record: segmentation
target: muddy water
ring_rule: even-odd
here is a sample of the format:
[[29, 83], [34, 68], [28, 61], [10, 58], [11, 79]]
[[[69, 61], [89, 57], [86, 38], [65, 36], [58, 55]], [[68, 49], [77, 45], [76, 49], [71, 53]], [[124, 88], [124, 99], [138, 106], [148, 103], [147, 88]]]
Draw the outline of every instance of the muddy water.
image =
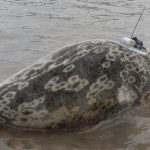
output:
[[[150, 45], [149, 38], [150, 40], [150, 30], [149, 26], [150, 22], [150, 0], [104, 0], [43, 0], [0, 0], [0, 81], [5, 79], [25, 67], [33, 63], [40, 58], [62, 47], [72, 43], [83, 41], [90, 39], [97, 39], [102, 38], [116, 40], [124, 36], [130, 36], [136, 22], [139, 16], [139, 14], [144, 5], [147, 7], [137, 29], [135, 35], [141, 38], [144, 42], [145, 46], [149, 49]], [[14, 131], [1, 128], [0, 131], [0, 150], [73, 150], [150, 150], [150, 109], [141, 107], [126, 112], [113, 119], [98, 125], [98, 126], [89, 130], [85, 131], [65, 133], [30, 133]]]
[[14, 131], [6, 130], [2, 128], [0, 130], [1, 135], [0, 136], [0, 149], [3, 150], [150, 150], [150, 113], [149, 108], [143, 108], [134, 108], [134, 110], [125, 112], [122, 114], [110, 120], [104, 122], [100, 124], [95, 127], [81, 131], [68, 132], [54, 133], [34, 133]]

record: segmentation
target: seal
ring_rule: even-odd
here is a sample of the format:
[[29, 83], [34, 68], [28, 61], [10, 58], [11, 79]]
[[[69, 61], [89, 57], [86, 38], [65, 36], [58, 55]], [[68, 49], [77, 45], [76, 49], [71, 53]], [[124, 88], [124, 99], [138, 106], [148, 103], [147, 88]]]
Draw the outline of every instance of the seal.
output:
[[91, 41], [83, 42], [66, 47], [42, 59], [33, 65], [21, 71], [0, 84], [0, 118], [1, 124], [7, 125], [11, 127], [16, 127], [20, 129], [43, 130], [63, 130], [76, 129], [94, 125], [101, 121], [106, 119], [112, 116], [112, 114], [116, 113], [125, 108], [141, 103], [145, 98], [149, 97], [150, 81], [149, 74], [150, 76], [150, 63], [148, 55], [143, 55], [137, 52], [131, 51], [119, 43], [105, 40], [93, 40]]

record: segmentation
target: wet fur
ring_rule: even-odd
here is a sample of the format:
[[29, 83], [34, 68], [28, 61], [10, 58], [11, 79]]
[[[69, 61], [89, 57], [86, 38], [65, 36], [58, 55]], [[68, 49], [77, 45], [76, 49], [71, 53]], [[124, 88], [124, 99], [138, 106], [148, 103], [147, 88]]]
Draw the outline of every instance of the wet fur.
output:
[[0, 86], [0, 119], [2, 124], [6, 124], [13, 127], [42, 130], [45, 129], [55, 129], [60, 130], [75, 129], [96, 124], [100, 121], [106, 119], [115, 113], [127, 107], [140, 103], [142, 98], [147, 93], [149, 93], [149, 58], [150, 57], [133, 52], [122, 46], [114, 42], [108, 41], [89, 41], [70, 46], [60, 50], [51, 55], [49, 55], [32, 66], [22, 71], [5, 81]]

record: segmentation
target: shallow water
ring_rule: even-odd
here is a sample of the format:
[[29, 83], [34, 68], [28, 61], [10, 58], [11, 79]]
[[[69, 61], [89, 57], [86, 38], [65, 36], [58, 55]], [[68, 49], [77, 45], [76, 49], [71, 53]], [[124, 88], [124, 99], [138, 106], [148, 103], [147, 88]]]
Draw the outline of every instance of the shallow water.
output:
[[1, 135], [0, 136], [0, 149], [5, 150], [150, 150], [150, 113], [149, 108], [140, 107], [142, 108], [135, 108], [134, 110], [126, 112], [110, 120], [104, 122], [100, 124], [95, 127], [88, 130], [72, 132], [50, 133], [23, 132], [6, 130], [2, 128], [0, 131]]
[[[137, 29], [136, 30], [135, 35], [141, 38], [149, 51], [150, 43], [149, 44], [150, 34], [150, 30], [149, 26], [150, 22], [150, 0], [104, 0], [106, 1], [98, 0], [22, 0], [1, 0], [0, 3], [0, 81], [4, 80], [21, 69], [33, 63], [44, 56], [62, 47], [72, 43], [83, 41], [90, 39], [111, 39], [116, 40], [125, 36], [130, 36], [144, 4], [146, 9]], [[72, 149], [75, 150], [150, 150], [150, 109], [141, 107], [123, 114], [109, 121], [105, 122], [92, 129], [87, 132], [86, 131], [65, 133], [31, 133], [11, 131], [3, 128], [0, 129], [0, 150], [63, 150], [61, 149], [68, 150]]]

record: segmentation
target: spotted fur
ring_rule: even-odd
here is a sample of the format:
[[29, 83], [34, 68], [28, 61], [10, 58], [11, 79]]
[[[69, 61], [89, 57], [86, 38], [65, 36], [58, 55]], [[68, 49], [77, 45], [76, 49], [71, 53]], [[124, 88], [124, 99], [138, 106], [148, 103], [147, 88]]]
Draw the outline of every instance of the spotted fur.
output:
[[30, 67], [9, 78], [0, 85], [0, 119], [1, 123], [14, 127], [30, 129], [36, 129], [40, 130], [45, 129], [75, 129], [98, 123], [98, 122], [107, 118], [121, 109], [128, 107], [141, 102], [146, 97], [149, 92], [149, 57], [129, 50], [126, 48], [114, 42], [108, 41], [89, 41], [67, 47], [58, 51], [53, 54], [46, 57]]

